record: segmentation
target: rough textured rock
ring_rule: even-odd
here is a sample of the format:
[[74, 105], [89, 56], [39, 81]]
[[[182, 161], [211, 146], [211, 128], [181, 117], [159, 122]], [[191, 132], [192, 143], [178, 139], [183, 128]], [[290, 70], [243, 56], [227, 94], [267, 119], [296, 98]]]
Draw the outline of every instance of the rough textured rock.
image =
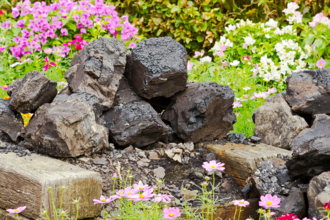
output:
[[294, 139], [292, 143], [293, 156], [287, 163], [288, 168], [290, 172], [290, 176], [295, 179], [300, 178], [306, 181], [310, 180], [313, 177], [320, 174], [325, 171], [329, 171], [330, 169], [329, 163], [330, 159], [330, 117], [324, 114], [317, 114], [313, 124], [311, 128], [308, 128], [299, 133]]
[[11, 141], [15, 141], [14, 142], [18, 141], [18, 138], [23, 136], [22, 134], [24, 131], [24, 125], [23, 121], [22, 116], [18, 113], [9, 109], [9, 100], [5, 100], [0, 98], [0, 138], [4, 141], [8, 141], [8, 137], [10, 137]]
[[95, 96], [101, 103], [103, 110], [109, 110], [113, 104], [114, 98], [119, 85], [119, 82], [123, 75], [126, 63], [126, 48], [124, 44], [115, 38], [108, 39], [101, 36], [98, 40], [94, 41], [87, 45], [77, 54], [76, 54], [71, 62], [71, 66], [65, 74], [65, 78], [67, 79], [69, 86], [74, 93], [78, 93], [83, 92]]
[[301, 219], [305, 218], [307, 213], [306, 204], [304, 196], [304, 194], [300, 189], [296, 188], [292, 188], [292, 189], [288, 197], [281, 201], [280, 208], [278, 208], [274, 209], [276, 213], [276, 216], [281, 216], [285, 214], [286, 213], [293, 213]]
[[178, 93], [173, 97], [170, 105], [163, 114], [162, 118], [170, 123], [173, 130], [179, 137], [185, 141], [192, 141], [195, 143], [202, 140], [212, 140], [225, 137], [229, 131], [233, 129], [233, 125], [236, 121], [236, 116], [234, 115], [232, 106], [234, 99], [234, 93], [228, 86], [221, 86], [214, 82], [208, 83], [190, 83], [185, 91]]
[[132, 51], [128, 58], [125, 74], [130, 84], [138, 95], [144, 98], [149, 99], [157, 97], [171, 97], [176, 93], [185, 89], [187, 81], [187, 62], [188, 56], [185, 47], [171, 38], [169, 37], [163, 37], [159, 38], [152, 38], [141, 41]]
[[293, 73], [292, 75], [288, 76], [286, 80], [287, 84], [286, 96], [285, 97], [288, 102], [292, 108], [292, 110], [300, 113], [311, 114], [320, 114], [324, 113], [326, 114], [330, 113], [330, 69], [317, 69], [313, 70], [305, 70], [301, 72]]
[[112, 140], [120, 146], [127, 146], [132, 145], [136, 147], [142, 147], [153, 143], [166, 137], [172, 133], [172, 129], [163, 122], [157, 112], [152, 108], [150, 104], [138, 97], [129, 86], [124, 77], [120, 82], [120, 88], [117, 93], [114, 106], [108, 111], [103, 114]]
[[93, 97], [89, 97], [83, 94], [77, 94], [73, 96], [61, 95], [56, 98], [52, 104], [46, 104], [40, 107], [26, 128], [25, 142], [24, 143], [27, 148], [36, 150], [41, 153], [57, 157], [76, 157], [82, 155], [89, 155], [109, 148], [107, 131], [105, 127], [96, 123], [96, 115], [93, 110], [97, 104], [91, 106], [94, 102]]
[[66, 86], [66, 87], [60, 90], [58, 94], [61, 95], [71, 95], [73, 93], [69, 86]]
[[33, 71], [28, 73], [25, 77], [15, 80], [8, 88], [7, 92], [10, 97], [9, 108], [13, 110], [17, 111], [21, 113], [33, 113], [42, 105], [46, 103], [50, 103], [55, 97], [57, 93], [56, 87], [57, 83], [56, 82], [45, 77], [44, 75], [37, 71]]
[[248, 145], [228, 143], [224, 145], [210, 144], [206, 144], [206, 148], [214, 152], [220, 161], [226, 164], [226, 173], [235, 179], [235, 180], [239, 185], [243, 186], [246, 184], [246, 180], [258, 169], [259, 163], [268, 159], [276, 158], [278, 153], [287, 156], [291, 155], [290, 151], [263, 144], [259, 144], [254, 146]]
[[315, 217], [318, 219], [322, 219], [322, 218], [326, 217], [326, 213], [318, 211], [318, 207], [323, 207], [323, 204], [328, 203], [330, 199], [330, 172], [325, 172], [321, 174], [321, 175], [313, 177], [309, 184], [307, 194], [309, 207], [308, 210], [308, 214], [310, 218]]
[[256, 110], [253, 115], [253, 120], [255, 124], [254, 133], [256, 136], [261, 138], [261, 142], [267, 144], [277, 147], [287, 149], [291, 149], [291, 145], [294, 138], [304, 129], [308, 127], [308, 125], [304, 118], [292, 114], [290, 107], [285, 100], [282, 93], [279, 93], [272, 97], [266, 99], [265, 103]]
[[69, 217], [75, 217], [76, 211], [75, 206], [71, 204], [72, 199], [80, 199], [78, 206], [79, 212], [78, 219], [89, 218], [99, 215], [101, 206], [93, 204], [93, 199], [99, 198], [102, 192], [102, 180], [100, 174], [83, 169], [58, 160], [33, 154], [31, 157], [18, 157], [13, 153], [0, 154], [0, 185], [2, 188], [0, 191], [0, 208], [6, 209], [11, 208], [15, 208], [21, 206], [26, 206], [26, 210], [21, 214], [32, 219], [38, 219], [42, 211], [48, 210], [48, 214], [53, 220], [52, 213], [52, 201], [47, 187], [52, 187], [52, 191], [57, 208], [60, 204], [61, 190], [62, 185], [66, 187], [63, 200], [63, 210], [66, 210]]

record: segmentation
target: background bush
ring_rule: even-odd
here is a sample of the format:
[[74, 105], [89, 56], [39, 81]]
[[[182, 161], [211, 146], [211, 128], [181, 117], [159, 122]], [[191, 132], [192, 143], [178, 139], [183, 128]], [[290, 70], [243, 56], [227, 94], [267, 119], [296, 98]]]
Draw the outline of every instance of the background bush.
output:
[[[229, 18], [238, 19], [248, 19], [254, 22], [263, 22], [271, 18], [281, 22], [285, 22], [285, 16], [282, 10], [286, 8], [288, 1], [284, 0], [212, 0], [113, 0], [109, 0], [109, 3], [115, 5], [118, 12], [122, 14], [128, 14], [132, 23], [138, 28], [141, 34], [148, 38], [162, 36], [170, 36], [185, 45], [191, 56], [194, 51], [203, 49], [208, 51], [222, 34], [226, 23]], [[330, 0], [306, 0], [300, 1], [296, 0], [304, 14], [305, 17], [311, 17], [322, 10], [327, 16], [329, 12], [329, 7]]]

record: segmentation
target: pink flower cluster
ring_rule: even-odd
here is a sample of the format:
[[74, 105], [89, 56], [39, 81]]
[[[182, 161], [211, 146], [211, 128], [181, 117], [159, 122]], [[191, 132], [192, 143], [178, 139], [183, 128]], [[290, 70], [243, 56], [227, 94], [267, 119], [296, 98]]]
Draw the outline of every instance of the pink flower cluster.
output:
[[312, 21], [310, 22], [309, 23], [310, 26], [314, 28], [315, 27], [320, 23], [324, 24], [328, 26], [330, 29], [330, 19], [321, 12], [322, 13], [319, 13], [314, 16]]
[[266, 99], [269, 95], [277, 92], [277, 89], [274, 87], [270, 89], [269, 88], [268, 92], [262, 92], [256, 93], [255, 91], [254, 96], [253, 96], [249, 99], [252, 100], [258, 98], [262, 98]]
[[195, 51], [194, 59], [195, 58], [200, 57], [204, 57], [203, 56], [205, 52], [203, 49], [201, 52]]
[[[138, 30], [134, 25], [130, 24], [126, 15], [121, 18], [119, 18], [114, 5], [105, 5], [102, 0], [96, 0], [94, 5], [91, 0], [85, 0], [77, 2], [70, 0], [61, 0], [57, 3], [53, 3], [47, 6], [45, 2], [35, 2], [32, 6], [30, 0], [26, 0], [22, 3], [18, 3], [17, 7], [12, 9], [12, 14], [13, 18], [21, 17], [16, 24], [16, 26], [22, 28], [20, 36], [13, 38], [16, 45], [10, 48], [13, 55], [18, 58], [30, 53], [37, 51], [42, 51], [42, 45], [44, 45], [51, 39], [69, 35], [68, 28], [73, 26], [78, 30], [80, 34], [86, 34], [88, 29], [92, 28], [95, 23], [99, 23], [102, 29], [108, 32], [115, 37], [116, 37], [118, 33], [117, 28], [122, 28], [120, 32], [122, 41], [127, 41], [137, 34]], [[61, 47], [53, 47], [54, 51], [64, 56], [68, 54], [70, 48], [65, 45]], [[11, 21], [6, 21], [1, 24], [6, 28], [11, 28]], [[23, 19], [23, 16], [33, 15], [33, 19]], [[81, 49], [88, 42], [81, 42]], [[72, 19], [75, 21], [71, 21], [71, 14], [73, 14]]]

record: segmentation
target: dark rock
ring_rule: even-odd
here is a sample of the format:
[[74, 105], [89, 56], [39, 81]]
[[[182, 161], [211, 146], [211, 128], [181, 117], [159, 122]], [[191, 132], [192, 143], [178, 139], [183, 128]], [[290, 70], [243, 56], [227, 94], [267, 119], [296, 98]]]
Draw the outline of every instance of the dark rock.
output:
[[18, 113], [9, 109], [9, 100], [5, 100], [0, 98], [0, 140], [8, 142], [10, 137], [10, 141], [14, 141], [14, 142], [18, 141], [20, 137], [23, 137], [24, 129], [24, 125], [23, 121], [22, 116]]
[[303, 118], [292, 114], [292, 111], [283, 96], [283, 94], [279, 93], [274, 96], [267, 99], [264, 104], [257, 109], [253, 114], [253, 120], [255, 124], [254, 133], [256, 136], [262, 138], [261, 142], [270, 145], [286, 149], [291, 149], [291, 145], [294, 138], [304, 129], [308, 127], [307, 123]]
[[164, 111], [169, 105], [171, 101], [171, 99], [170, 98], [160, 97], [155, 97], [157, 98], [153, 98], [149, 100], [146, 100], [156, 111], [160, 113]]
[[308, 190], [307, 193], [309, 208], [308, 209], [308, 214], [310, 218], [314, 217], [318, 219], [326, 219], [326, 212], [320, 212], [319, 207], [323, 207], [324, 204], [329, 202], [330, 198], [330, 172], [325, 172], [321, 174], [321, 175], [313, 177], [309, 184]]
[[209, 161], [207, 162], [214, 160], [216, 160], [216, 155], [213, 153], [207, 153], [209, 154], [205, 154], [203, 158], [204, 158], [204, 161]]
[[95, 119], [97, 123], [101, 125], [106, 126], [106, 123], [103, 117], [103, 113], [101, 104], [100, 103], [97, 98], [91, 95], [89, 95], [85, 93], [74, 93], [70, 95], [62, 94], [64, 95], [57, 95], [55, 99], [53, 101], [54, 104], [58, 103], [60, 104], [64, 102], [83, 102], [91, 106], [92, 106], [95, 115]]
[[87, 96], [83, 97], [80, 93], [74, 96], [60, 95], [56, 99], [52, 104], [45, 104], [38, 109], [26, 128], [26, 132], [24, 145], [29, 149], [36, 150], [40, 153], [58, 157], [76, 157], [82, 155], [89, 155], [109, 148], [107, 131], [105, 127], [96, 123], [93, 107], [88, 103], [93, 103], [93, 98]]
[[127, 146], [132, 145], [135, 147], [142, 147], [163, 139], [172, 133], [172, 129], [163, 122], [157, 112], [152, 108], [150, 104], [144, 101], [135, 94], [129, 87], [124, 77], [120, 83], [120, 88], [117, 93], [114, 106], [108, 111], [103, 114], [110, 133], [110, 136], [117, 145], [122, 146]]
[[276, 211], [276, 216], [281, 216], [285, 214], [286, 213], [293, 213], [301, 219], [302, 219], [307, 216], [306, 215], [307, 213], [306, 204], [303, 192], [301, 192], [301, 190], [297, 188], [293, 188], [290, 193], [288, 197], [281, 201], [280, 208], [273, 209]]
[[202, 140], [213, 140], [217, 138], [221, 139], [226, 136], [229, 131], [233, 129], [233, 125], [236, 121], [232, 106], [234, 99], [234, 93], [228, 86], [221, 86], [214, 82], [210, 82], [208, 83], [193, 83], [189, 84], [186, 90], [177, 94], [172, 98], [170, 106], [165, 111], [162, 116], [162, 118], [170, 123], [172, 128], [177, 135], [186, 142], [191, 140], [195, 143]]
[[305, 70], [300, 72], [294, 73], [286, 78], [286, 83], [287, 81], [286, 99], [292, 108], [292, 110], [299, 113], [312, 114], [330, 114], [330, 69], [315, 69], [313, 70]]
[[248, 184], [245, 186], [244, 187], [241, 191], [243, 195], [243, 197], [246, 201], [249, 197], [249, 194], [251, 190], [251, 186], [252, 185]]
[[242, 133], [237, 133], [237, 134], [234, 132], [229, 133], [227, 134], [227, 138], [229, 142], [239, 144], [239, 143], [243, 143], [244, 141], [244, 134]]
[[318, 114], [315, 119], [312, 127], [304, 130], [297, 135], [294, 139], [292, 143], [292, 147], [293, 153], [292, 158], [287, 161], [287, 166], [289, 170], [289, 175], [294, 179], [300, 178], [307, 182], [313, 177], [320, 174], [325, 171], [329, 171], [330, 169], [329, 163], [330, 159], [330, 117], [324, 114]]
[[124, 44], [115, 38], [108, 39], [101, 36], [98, 40], [94, 41], [87, 45], [80, 51], [76, 54], [71, 62], [71, 66], [65, 74], [65, 77], [68, 82], [69, 86], [74, 93], [84, 93], [95, 96], [98, 99], [102, 106], [103, 111], [110, 109], [113, 103], [119, 84], [119, 82], [123, 75], [126, 63], [126, 48]]
[[159, 38], [152, 38], [141, 41], [132, 51], [128, 58], [128, 60], [125, 75], [136, 93], [143, 98], [150, 99], [157, 97], [166, 97], [168, 98], [172, 96], [176, 93], [185, 89], [187, 81], [187, 62], [188, 56], [185, 47], [180, 44], [169, 37], [163, 37]]
[[10, 97], [9, 108], [13, 110], [17, 111], [21, 113], [33, 113], [42, 105], [46, 103], [50, 103], [55, 97], [57, 93], [56, 87], [57, 83], [56, 82], [45, 77], [44, 75], [37, 71], [33, 71], [28, 73], [25, 77], [15, 80], [8, 88], [7, 92]]
[[261, 140], [261, 138], [256, 136], [251, 136], [250, 139], [251, 142], [254, 143], [258, 144]]
[[59, 91], [58, 95], [69, 95], [69, 96], [73, 93], [69, 86], [66, 86], [66, 87]]

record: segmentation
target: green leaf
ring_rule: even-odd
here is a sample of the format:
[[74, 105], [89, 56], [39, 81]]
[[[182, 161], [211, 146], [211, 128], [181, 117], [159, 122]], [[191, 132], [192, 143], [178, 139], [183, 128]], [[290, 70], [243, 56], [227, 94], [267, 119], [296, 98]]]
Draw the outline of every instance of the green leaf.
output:
[[176, 13], [174, 12], [180, 11], [180, 10], [179, 6], [176, 6], [172, 8], [171, 13]]
[[200, 35], [198, 36], [197, 37], [197, 41], [199, 42], [203, 42], [204, 40], [204, 36]]
[[308, 34], [306, 38], [305, 37], [304, 42], [305, 44], [310, 46], [313, 42], [314, 40], [315, 39], [313, 34]]
[[158, 36], [162, 33], [163, 29], [159, 29], [156, 34], [156, 36]]
[[12, 30], [14, 34], [14, 36], [16, 36], [21, 32], [21, 28], [19, 27], [15, 27], [17, 28], [13, 28]]
[[325, 48], [325, 46], [326, 46], [324, 41], [320, 39], [316, 39], [315, 42], [316, 51], [317, 50], [321, 50]]
[[71, 23], [67, 23], [67, 26], [72, 30], [75, 32], [76, 32], [77, 28], [75, 27], [77, 26]]

